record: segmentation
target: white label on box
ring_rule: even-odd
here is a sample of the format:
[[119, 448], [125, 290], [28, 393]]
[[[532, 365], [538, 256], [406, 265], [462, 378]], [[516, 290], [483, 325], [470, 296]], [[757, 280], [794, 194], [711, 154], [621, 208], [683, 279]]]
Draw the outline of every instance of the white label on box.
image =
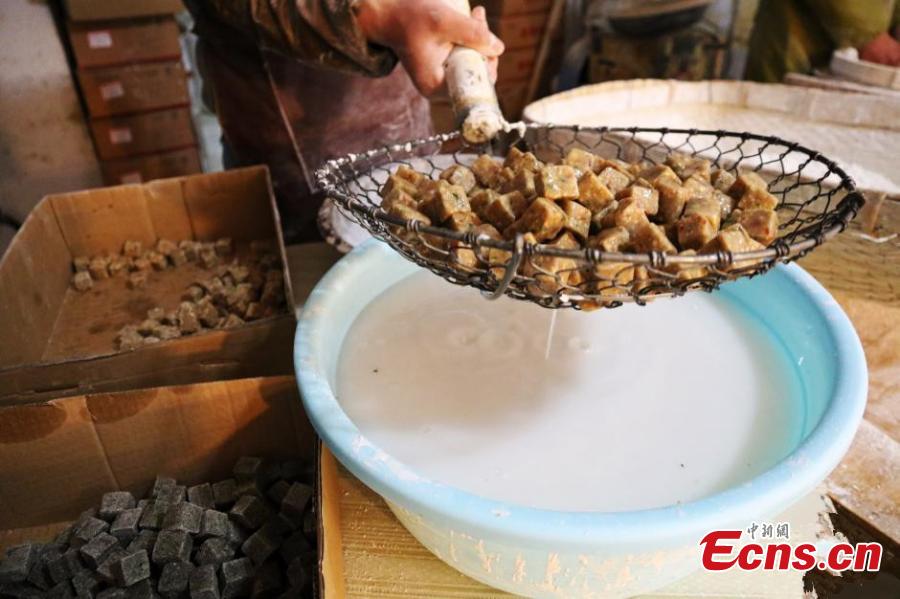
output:
[[109, 134], [110, 142], [117, 145], [126, 144], [132, 142], [133, 140], [132, 132], [130, 128], [124, 127], [126, 128], [115, 128], [110, 130]]
[[109, 31], [91, 31], [87, 36], [89, 48], [94, 49], [109, 48], [113, 46], [113, 42], [112, 37]]
[[123, 174], [120, 178], [120, 182], [123, 184], [139, 184], [143, 182], [142, 175], [138, 172], [128, 172], [130, 173]]
[[124, 86], [118, 81], [114, 81], [101, 85], [100, 92], [101, 97], [105, 100], [109, 100], [122, 97], [125, 95]]

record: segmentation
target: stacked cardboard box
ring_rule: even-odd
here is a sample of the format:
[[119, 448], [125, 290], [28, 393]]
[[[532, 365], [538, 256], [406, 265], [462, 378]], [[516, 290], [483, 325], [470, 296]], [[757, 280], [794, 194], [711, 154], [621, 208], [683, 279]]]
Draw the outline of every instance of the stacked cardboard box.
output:
[[[520, 118], [526, 99], [527, 89], [534, 67], [551, 6], [554, 0], [473, 0], [472, 5], [483, 5], [487, 13], [491, 30], [503, 40], [506, 50], [499, 62], [496, 88], [501, 107], [507, 119], [516, 120]], [[445, 132], [454, 129], [455, 123], [449, 101], [445, 99], [437, 99], [432, 102], [432, 118], [436, 131]]]
[[171, 13], [181, 8], [178, 0], [142, 0], [132, 3], [110, 2], [99, 0], [67, 0], [69, 39], [77, 67], [77, 77], [89, 115], [91, 132], [106, 184], [137, 183], [151, 179], [197, 173], [201, 168], [190, 114], [187, 75], [182, 63], [179, 29]]

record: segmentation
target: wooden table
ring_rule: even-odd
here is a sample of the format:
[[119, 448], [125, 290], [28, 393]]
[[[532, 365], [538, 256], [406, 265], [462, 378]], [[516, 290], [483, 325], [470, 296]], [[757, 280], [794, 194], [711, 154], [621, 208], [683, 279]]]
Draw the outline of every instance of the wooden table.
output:
[[[900, 202], [885, 200], [876, 214], [862, 215], [857, 221], [870, 223], [866, 231], [856, 222], [849, 230], [799, 262], [832, 292], [851, 318], [864, 345], [870, 376], [869, 400], [864, 421], [846, 458], [823, 485], [823, 492], [866, 525], [900, 549], [900, 361]], [[322, 470], [323, 491], [322, 521], [324, 529], [323, 565], [324, 597], [444, 597], [491, 598], [507, 596], [463, 576], [433, 556], [413, 538], [392, 515], [382, 500], [337, 464], [327, 451], [323, 451]], [[320, 246], [301, 246], [288, 249], [292, 277], [302, 277], [309, 285], [337, 256], [331, 249]], [[758, 579], [752, 579], [744, 594], [728, 596], [759, 596]], [[771, 582], [765, 596], [785, 596], [777, 581]], [[697, 596], [677, 587], [665, 596]], [[808, 504], [821, 511], [821, 504]]]

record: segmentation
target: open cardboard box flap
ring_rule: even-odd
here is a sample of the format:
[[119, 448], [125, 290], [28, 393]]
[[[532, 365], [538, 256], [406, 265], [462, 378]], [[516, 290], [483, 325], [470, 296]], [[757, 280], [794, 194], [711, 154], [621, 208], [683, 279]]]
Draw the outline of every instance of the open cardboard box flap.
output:
[[[73, 257], [119, 252], [126, 240], [138, 240], [149, 248], [160, 238], [212, 240], [230, 236], [240, 248], [253, 240], [280, 238], [268, 171], [262, 166], [217, 173], [161, 180], [141, 185], [133, 185], [46, 196], [31, 213], [0, 263], [0, 328], [5, 334], [0, 349], [0, 404], [43, 400], [69, 394], [187, 383], [216, 379], [292, 373], [291, 354], [294, 320], [290, 313], [234, 328], [185, 337], [123, 353], [115, 352], [114, 337], [122, 325], [141, 321], [149, 308], [160, 305], [167, 309], [175, 308], [186, 285], [209, 274], [193, 264], [152, 277], [146, 289], [128, 290], [120, 277], [97, 282], [94, 289], [84, 294], [70, 288]], [[293, 305], [289, 279], [285, 279], [288, 307]]]
[[214, 482], [228, 477], [237, 458], [247, 455], [277, 459], [302, 458], [311, 462], [315, 459], [317, 439], [304, 413], [293, 376], [239, 380], [67, 398], [39, 405], [0, 407], [0, 531], [0, 540], [9, 540], [17, 529], [27, 529], [72, 520], [88, 508], [98, 505], [103, 492], [126, 489], [139, 496], [146, 493], [158, 474], [174, 477], [185, 485]]

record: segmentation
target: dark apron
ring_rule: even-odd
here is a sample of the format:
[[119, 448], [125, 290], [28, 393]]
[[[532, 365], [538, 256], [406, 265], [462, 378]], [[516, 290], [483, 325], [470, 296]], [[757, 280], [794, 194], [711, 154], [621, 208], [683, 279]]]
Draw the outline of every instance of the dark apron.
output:
[[289, 244], [321, 239], [316, 223], [318, 210], [325, 198], [315, 190], [314, 171], [326, 160], [388, 144], [429, 135], [431, 131], [429, 103], [416, 90], [406, 72], [399, 66], [386, 78], [373, 78], [312, 66], [271, 52], [219, 52], [215, 46], [200, 42], [198, 52], [208, 97], [219, 118], [231, 166], [266, 164], [270, 169], [285, 235]]

